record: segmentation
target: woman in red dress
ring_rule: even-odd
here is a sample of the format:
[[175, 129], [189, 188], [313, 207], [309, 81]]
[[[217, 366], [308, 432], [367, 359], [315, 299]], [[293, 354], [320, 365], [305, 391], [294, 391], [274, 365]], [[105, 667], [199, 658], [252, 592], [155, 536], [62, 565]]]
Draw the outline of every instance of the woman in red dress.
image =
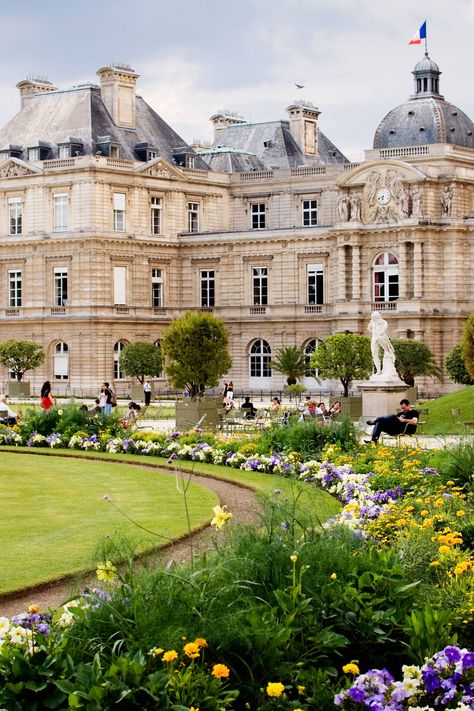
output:
[[53, 398], [51, 394], [51, 385], [49, 381], [45, 381], [41, 389], [40, 400], [42, 408], [46, 411], [50, 408], [54, 406], [54, 402]]

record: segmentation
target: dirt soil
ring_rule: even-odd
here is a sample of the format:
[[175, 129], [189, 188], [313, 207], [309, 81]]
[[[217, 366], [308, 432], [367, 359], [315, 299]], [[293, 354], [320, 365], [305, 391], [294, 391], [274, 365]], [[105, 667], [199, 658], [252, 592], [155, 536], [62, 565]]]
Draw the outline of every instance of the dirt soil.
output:
[[[60, 606], [74, 595], [78, 594], [86, 585], [98, 585], [97, 580], [94, 575], [80, 580], [74, 576], [19, 592], [0, 596], [0, 616], [10, 616], [24, 612], [32, 602], [39, 606], [42, 611]], [[221, 480], [203, 476], [193, 475], [192, 481], [216, 493], [221, 505], [227, 505], [228, 509], [233, 515], [232, 521], [239, 524], [252, 523], [258, 519], [258, 505], [255, 493], [246, 487]], [[161, 549], [158, 553], [152, 554], [149, 558], [161, 565], [169, 565], [190, 561], [192, 550], [197, 551], [212, 547], [213, 529], [208, 525], [195, 533]], [[170, 475], [170, 471], [159, 469], [163, 472]]]

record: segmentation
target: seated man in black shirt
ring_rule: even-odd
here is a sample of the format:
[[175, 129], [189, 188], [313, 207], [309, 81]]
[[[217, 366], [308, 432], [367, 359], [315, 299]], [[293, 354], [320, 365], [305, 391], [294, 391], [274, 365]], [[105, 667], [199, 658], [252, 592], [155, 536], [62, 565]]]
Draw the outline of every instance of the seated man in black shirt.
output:
[[246, 419], [254, 419], [257, 412], [256, 408], [254, 407], [253, 403], [250, 402], [250, 398], [251, 397], [247, 396], [244, 399], [244, 403], [242, 403], [241, 408], [241, 410], [246, 410]]
[[371, 438], [371, 441], [377, 443], [382, 431], [390, 435], [395, 436], [401, 434], [415, 434], [419, 418], [419, 412], [411, 408], [410, 402], [406, 399], [400, 400], [401, 412], [396, 415], [390, 415], [378, 417], [375, 421], [368, 421], [368, 425], [374, 425]]

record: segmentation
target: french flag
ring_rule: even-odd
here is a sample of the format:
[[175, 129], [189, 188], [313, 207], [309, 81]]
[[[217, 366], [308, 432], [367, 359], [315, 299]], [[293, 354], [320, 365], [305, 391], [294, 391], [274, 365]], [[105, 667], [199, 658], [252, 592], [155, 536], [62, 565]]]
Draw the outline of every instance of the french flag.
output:
[[421, 40], [426, 38], [426, 19], [423, 24], [421, 26], [419, 30], [408, 43], [410, 45], [417, 44], [421, 44]]

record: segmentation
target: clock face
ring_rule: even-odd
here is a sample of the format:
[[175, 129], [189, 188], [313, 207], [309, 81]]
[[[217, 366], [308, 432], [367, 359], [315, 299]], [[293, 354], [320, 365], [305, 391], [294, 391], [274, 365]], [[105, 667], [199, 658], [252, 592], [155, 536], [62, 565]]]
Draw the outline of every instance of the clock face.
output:
[[376, 198], [377, 202], [381, 205], [387, 205], [389, 202], [391, 198], [391, 194], [389, 189], [385, 187], [379, 189], [377, 193]]

